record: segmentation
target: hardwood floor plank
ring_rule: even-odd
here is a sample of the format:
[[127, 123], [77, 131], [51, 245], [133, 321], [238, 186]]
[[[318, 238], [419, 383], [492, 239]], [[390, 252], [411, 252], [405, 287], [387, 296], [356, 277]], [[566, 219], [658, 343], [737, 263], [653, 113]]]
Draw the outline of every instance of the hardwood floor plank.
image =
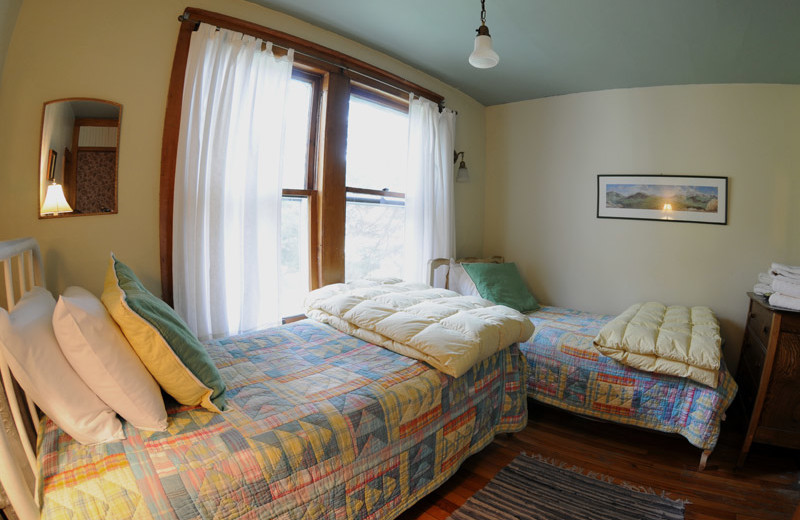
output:
[[800, 454], [796, 451], [754, 444], [744, 468], [736, 469], [735, 465], [742, 439], [739, 422], [729, 420], [723, 427], [722, 435], [705, 471], [697, 471], [701, 450], [692, 446], [683, 437], [585, 419], [563, 411], [531, 403], [530, 419], [526, 429], [512, 436], [501, 435], [486, 448], [466, 461], [454, 477], [401, 516], [401, 520], [444, 520], [520, 453], [534, 454], [591, 472], [605, 474], [616, 480], [648, 487], [671, 498], [690, 500], [686, 507], [686, 520], [791, 520], [800, 502]]

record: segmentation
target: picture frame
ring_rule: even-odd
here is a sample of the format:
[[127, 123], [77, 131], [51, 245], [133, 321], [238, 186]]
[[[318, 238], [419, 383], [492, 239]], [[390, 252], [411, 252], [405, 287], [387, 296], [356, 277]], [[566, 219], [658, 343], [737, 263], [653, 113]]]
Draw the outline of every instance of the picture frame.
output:
[[55, 176], [57, 153], [55, 150], [51, 149], [49, 152], [48, 161], [48, 174], [47, 181], [51, 182], [55, 181]]
[[727, 225], [727, 207], [728, 177], [716, 176], [634, 175], [597, 175], [597, 218], [648, 220], [655, 220], [669, 222], [688, 222]]

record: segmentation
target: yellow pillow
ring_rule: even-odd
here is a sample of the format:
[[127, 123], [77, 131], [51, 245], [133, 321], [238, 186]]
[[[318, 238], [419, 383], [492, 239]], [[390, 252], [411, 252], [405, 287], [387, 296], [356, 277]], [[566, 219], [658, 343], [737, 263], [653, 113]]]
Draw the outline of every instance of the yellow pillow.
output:
[[225, 386], [217, 369], [203, 346], [191, 333], [181, 318], [164, 302], [150, 293], [127, 266], [112, 255], [101, 300], [145, 366], [162, 388], [179, 402], [186, 405], [200, 405], [213, 412], [219, 412], [225, 409]]

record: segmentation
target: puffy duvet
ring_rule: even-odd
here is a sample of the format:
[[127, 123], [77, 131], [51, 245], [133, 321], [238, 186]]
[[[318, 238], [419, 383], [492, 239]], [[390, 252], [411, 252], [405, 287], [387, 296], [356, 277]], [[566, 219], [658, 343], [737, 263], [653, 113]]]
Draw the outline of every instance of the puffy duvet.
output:
[[715, 388], [718, 382], [721, 354], [721, 340], [718, 323], [712, 311], [707, 307], [666, 306], [656, 302], [634, 304], [602, 328], [593, 342], [600, 352], [624, 364], [643, 370], [688, 378]]
[[423, 361], [446, 374], [458, 378], [476, 364], [512, 344], [525, 341], [533, 334], [534, 327], [528, 318], [512, 308], [493, 304], [476, 296], [462, 296], [452, 291], [393, 279], [378, 281], [362, 281], [329, 285], [311, 292], [305, 302], [307, 316], [332, 326], [345, 333], [384, 347], [411, 358]]

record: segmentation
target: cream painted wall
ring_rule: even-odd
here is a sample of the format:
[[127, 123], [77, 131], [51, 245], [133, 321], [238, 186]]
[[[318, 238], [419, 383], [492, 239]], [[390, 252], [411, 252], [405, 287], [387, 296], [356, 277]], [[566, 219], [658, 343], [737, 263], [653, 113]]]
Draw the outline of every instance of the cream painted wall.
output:
[[2, 75], [6, 56], [19, 10], [23, 0], [2, 0], [0, 3], [0, 84], [2, 81]]
[[[150, 290], [160, 294], [158, 210], [161, 140], [167, 91], [178, 28], [177, 17], [188, 4], [183, 0], [111, 0], [25, 0], [21, 7], [5, 63], [0, 90], [0, 215], [0, 240], [32, 235], [39, 240], [45, 257], [48, 287], [58, 292], [68, 285], [77, 284], [99, 294], [110, 250], [122, 260], [130, 265]], [[119, 214], [39, 220], [37, 207], [38, 169], [42, 105], [45, 101], [68, 97], [87, 97], [111, 100], [123, 104], [119, 165]], [[369, 62], [444, 95], [448, 106], [458, 111], [456, 149], [467, 151], [472, 182], [456, 186], [458, 255], [474, 255], [482, 251], [483, 225], [483, 176], [485, 157], [485, 114], [483, 105], [457, 90], [376, 51], [296, 19], [240, 0], [195, 0], [191, 5], [244, 19], [305, 38]]]
[[[637, 301], [659, 300], [668, 303], [711, 306], [721, 320], [727, 363], [736, 366], [748, 303], [745, 292], [751, 290], [758, 274], [775, 261], [800, 265], [800, 86], [763, 85], [710, 85], [644, 88], [593, 92], [487, 107], [487, 169], [484, 254], [500, 254], [517, 263], [532, 292], [544, 303], [615, 315]], [[596, 219], [596, 174], [654, 174], [725, 175], [729, 177], [728, 225]]]

